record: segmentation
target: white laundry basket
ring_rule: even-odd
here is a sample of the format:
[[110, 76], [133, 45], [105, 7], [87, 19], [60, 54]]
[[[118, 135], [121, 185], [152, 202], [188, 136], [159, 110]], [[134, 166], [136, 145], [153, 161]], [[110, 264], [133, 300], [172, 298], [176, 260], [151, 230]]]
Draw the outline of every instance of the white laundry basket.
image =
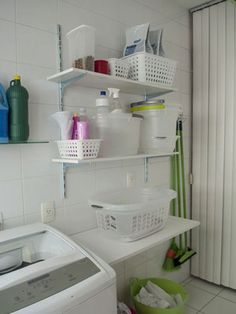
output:
[[98, 227], [105, 231], [110, 230], [117, 234], [123, 241], [133, 241], [143, 237], [147, 236], [164, 228], [167, 222], [169, 210], [170, 201], [176, 197], [176, 192], [170, 189], [153, 187], [155, 188], [145, 188], [127, 189], [104, 193], [100, 193], [92, 198], [89, 202], [90, 206], [97, 208], [96, 213]]
[[177, 63], [175, 60], [173, 60], [148, 53], [144, 52], [139, 52], [141, 53], [136, 53], [123, 58], [121, 60], [126, 60], [129, 64], [130, 68], [129, 70], [129, 74], [128, 78], [134, 80], [143, 82], [147, 82], [159, 85], [165, 87], [172, 87], [174, 80], [176, 71]]

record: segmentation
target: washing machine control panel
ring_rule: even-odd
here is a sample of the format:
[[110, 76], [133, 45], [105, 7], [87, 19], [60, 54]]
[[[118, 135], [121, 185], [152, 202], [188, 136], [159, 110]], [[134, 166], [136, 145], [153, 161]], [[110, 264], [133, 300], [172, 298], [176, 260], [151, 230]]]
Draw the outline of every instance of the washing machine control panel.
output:
[[13, 312], [31, 305], [42, 300], [73, 286], [86, 279], [101, 271], [89, 258], [84, 258], [80, 260], [67, 265], [60, 268], [44, 274], [40, 276], [13, 286], [4, 290], [0, 290], [0, 300], [1, 314], [5, 314]]

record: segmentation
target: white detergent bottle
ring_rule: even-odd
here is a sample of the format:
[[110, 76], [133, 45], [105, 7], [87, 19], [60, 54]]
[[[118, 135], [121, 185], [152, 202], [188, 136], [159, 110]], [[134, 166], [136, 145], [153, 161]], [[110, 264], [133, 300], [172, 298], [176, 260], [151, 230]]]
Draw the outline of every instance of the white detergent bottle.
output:
[[96, 99], [96, 108], [97, 116], [105, 115], [109, 113], [110, 111], [110, 104], [109, 99], [106, 94], [106, 91], [100, 91], [100, 97]]

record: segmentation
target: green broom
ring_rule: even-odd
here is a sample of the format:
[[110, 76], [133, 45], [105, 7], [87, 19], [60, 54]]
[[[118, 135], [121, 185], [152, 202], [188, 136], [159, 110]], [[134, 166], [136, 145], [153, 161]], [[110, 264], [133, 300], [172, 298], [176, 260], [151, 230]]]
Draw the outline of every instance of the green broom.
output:
[[[164, 271], [171, 272], [180, 269], [180, 266], [175, 266], [175, 258], [177, 257], [179, 250], [174, 237], [174, 239], [172, 239], [169, 249], [167, 251], [165, 259], [162, 267]], [[175, 155], [171, 157], [171, 184], [173, 189], [175, 190], [176, 188], [176, 161], [177, 163], [176, 155]], [[171, 211], [173, 216], [176, 216], [176, 199], [173, 199], [171, 203]]]
[[[178, 190], [178, 211], [179, 217], [182, 217], [181, 208], [181, 200], [180, 195], [182, 194], [183, 213], [183, 218], [187, 218], [186, 198], [185, 181], [184, 160], [183, 139], [182, 122], [180, 119], [177, 124], [177, 136], [178, 134], [179, 138], [177, 141], [177, 150], [179, 153], [177, 163], [177, 168]], [[179, 237], [179, 251], [174, 260], [174, 265], [177, 267], [181, 265], [191, 258], [191, 257], [195, 255], [196, 253], [195, 251], [188, 247], [187, 238], [187, 232], [185, 232], [184, 235], [184, 248], [183, 245], [183, 238], [182, 233]], [[180, 171], [180, 165], [181, 167], [181, 174]], [[181, 186], [182, 188], [182, 193], [181, 192]]]

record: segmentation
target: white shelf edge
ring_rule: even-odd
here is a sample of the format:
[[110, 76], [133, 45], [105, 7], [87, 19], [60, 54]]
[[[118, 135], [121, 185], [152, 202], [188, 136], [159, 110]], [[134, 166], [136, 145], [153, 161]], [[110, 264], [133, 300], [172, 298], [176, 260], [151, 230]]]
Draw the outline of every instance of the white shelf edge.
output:
[[75, 164], [93, 163], [100, 162], [113, 161], [122, 160], [137, 159], [148, 158], [163, 157], [167, 157], [179, 154], [174, 152], [173, 153], [169, 153], [153, 154], [139, 154], [131, 156], [126, 156], [102, 158], [88, 159], [82, 160], [74, 159], [70, 159], [56, 158], [52, 159], [52, 162], [58, 163]]
[[111, 265], [121, 262], [129, 258], [161, 244], [177, 236], [178, 235], [197, 227], [201, 224], [197, 221], [169, 216], [168, 221], [166, 227], [162, 230], [147, 237], [133, 242], [122, 242], [120, 239], [109, 232], [104, 232], [96, 228], [88, 231], [82, 232], [72, 236], [72, 239], [77, 243], [89, 251], [93, 252], [95, 254]]
[[144, 91], [151, 95], [154, 94], [161, 95], [175, 91], [177, 91], [177, 89], [173, 87], [168, 88], [161, 85], [157, 85], [146, 82], [136, 81], [99, 73], [80, 69], [74, 68], [70, 68], [55, 74], [51, 76], [47, 77], [47, 80], [55, 83], [70, 84], [74, 83], [77, 79], [79, 85], [90, 88], [95, 88], [100, 89], [103, 83], [103, 88], [112, 86], [113, 87], [120, 87], [121, 92], [133, 94], [137, 91], [137, 95], [143, 95]]

